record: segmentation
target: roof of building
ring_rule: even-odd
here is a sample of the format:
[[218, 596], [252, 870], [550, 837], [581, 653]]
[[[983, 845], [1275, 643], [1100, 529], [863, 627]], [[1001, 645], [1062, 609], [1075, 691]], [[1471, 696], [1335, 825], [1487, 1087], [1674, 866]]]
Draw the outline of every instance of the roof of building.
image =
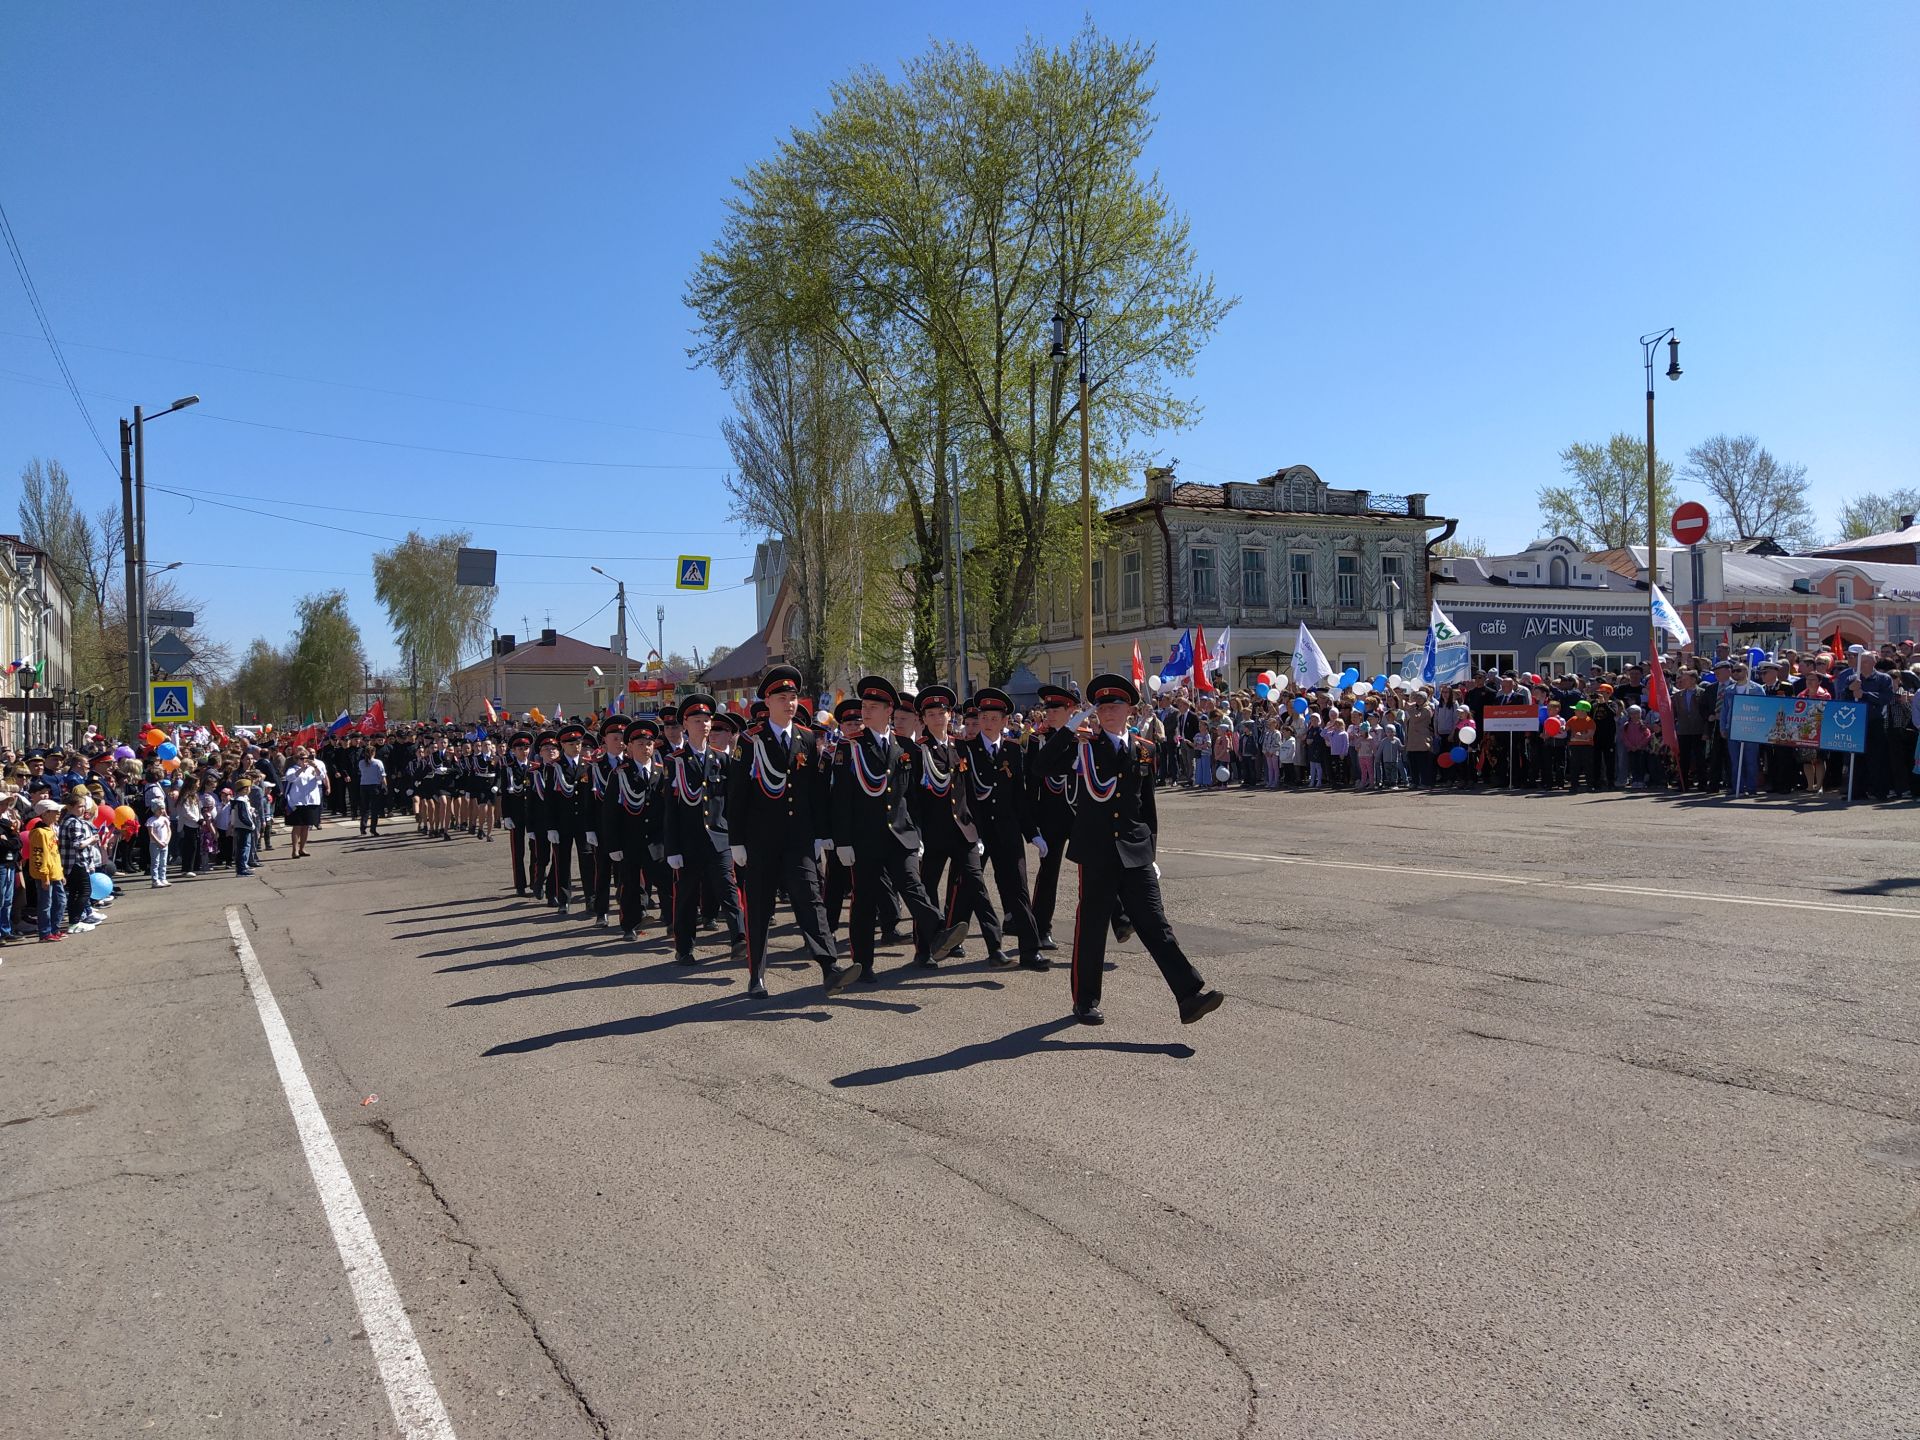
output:
[[764, 632], [758, 632], [699, 673], [699, 681], [707, 686], [737, 684], [756, 679], [767, 666], [770, 656]]
[[[1839, 569], [1858, 574], [1871, 581], [1877, 594], [1900, 599], [1920, 599], [1920, 564], [1899, 564], [1812, 555], [1793, 556], [1753, 554], [1730, 550], [1723, 556], [1724, 588], [1728, 594], [1763, 595], [1791, 592], [1795, 579], [1818, 584]], [[1645, 568], [1646, 546], [1626, 547], [1632, 558], [1619, 563], [1631, 565], [1637, 573]], [[1660, 551], [1663, 575], [1683, 549], [1663, 546]]]
[[1901, 529], [1839, 542], [1820, 547], [1812, 553], [1824, 555], [1833, 555], [1845, 552], [1904, 546], [1920, 546], [1920, 520]]
[[[526, 641], [496, 659], [502, 669], [517, 671], [538, 670], [585, 670], [596, 665], [610, 672], [622, 665], [621, 657], [611, 649], [592, 645], [563, 634], [555, 637], [554, 643], [545, 646], [537, 640]], [[495, 657], [489, 656], [470, 665], [467, 669], [487, 667], [495, 663]]]
[[1452, 557], [1446, 562], [1451, 568], [1451, 576], [1439, 577], [1459, 585], [1509, 586], [1521, 590], [1581, 591], [1632, 590], [1640, 588], [1636, 580], [1618, 573], [1596, 557], [1582, 557], [1592, 562], [1594, 569], [1594, 583], [1551, 585], [1543, 581], [1514, 581], [1504, 572], [1514, 565], [1535, 558], [1529, 551], [1509, 556]]

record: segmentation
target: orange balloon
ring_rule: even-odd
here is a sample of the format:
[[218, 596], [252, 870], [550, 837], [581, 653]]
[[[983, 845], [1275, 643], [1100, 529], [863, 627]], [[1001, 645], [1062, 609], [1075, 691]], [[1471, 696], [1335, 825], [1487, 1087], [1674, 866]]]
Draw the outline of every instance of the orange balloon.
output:
[[160, 762], [164, 773], [171, 774], [178, 769], [180, 763], [177, 758], [170, 758]]
[[165, 734], [158, 729], [150, 727], [141, 737], [144, 743], [150, 746], [157, 746], [165, 741]]
[[113, 810], [114, 819], [121, 826], [133, 825], [137, 826], [138, 822], [136, 814], [130, 806], [122, 805]]

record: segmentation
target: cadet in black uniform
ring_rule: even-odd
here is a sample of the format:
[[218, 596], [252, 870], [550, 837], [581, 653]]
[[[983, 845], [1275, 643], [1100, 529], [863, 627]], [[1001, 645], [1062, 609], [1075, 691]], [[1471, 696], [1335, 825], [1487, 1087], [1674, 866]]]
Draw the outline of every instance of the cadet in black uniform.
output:
[[1031, 807], [1037, 838], [1035, 848], [1041, 859], [1033, 883], [1031, 905], [1040, 934], [1040, 948], [1044, 951], [1058, 949], [1052, 931], [1058, 880], [1065, 857], [1065, 847], [1072, 828], [1071, 777], [1044, 775], [1038, 758], [1050, 733], [1065, 728], [1078, 699], [1070, 690], [1044, 684], [1038, 689], [1044, 714], [1027, 743], [1025, 757]]
[[776, 895], [784, 887], [809, 957], [819, 964], [828, 990], [840, 989], [858, 973], [854, 966], [837, 963], [824, 909], [818, 863], [830, 843], [829, 784], [814, 732], [797, 720], [800, 672], [791, 666], [777, 666], [763, 678], [758, 691], [768, 711], [766, 719], [750, 727], [733, 762], [727, 793], [733, 862], [740, 879], [748, 942], [750, 997], [765, 997], [766, 940]]
[[[943, 908], [946, 924], [966, 924], [970, 918], [977, 919], [988, 948], [987, 964], [1001, 967], [1014, 962], [1004, 953], [999, 916], [987, 892], [982, 865], [984, 847], [971, 812], [968, 750], [946, 733], [958, 699], [949, 687], [935, 684], [920, 691], [916, 704], [923, 730], [912, 750], [914, 765], [910, 807], [922, 840], [920, 874], [930, 897], [940, 895], [941, 874], [951, 866]], [[924, 951], [916, 950], [916, 963], [936, 964]]]
[[654, 762], [654, 748], [661, 732], [656, 721], [639, 716], [626, 725], [624, 753], [609, 785], [597, 830], [601, 856], [615, 876], [623, 941], [635, 941], [646, 910], [649, 867], [661, 864], [653, 859], [653, 852], [660, 849], [664, 812], [662, 771]]
[[900, 700], [894, 685], [881, 676], [864, 676], [855, 687], [862, 703], [862, 734], [846, 747], [845, 772], [834, 785], [834, 842], [841, 861], [853, 870], [850, 946], [863, 981], [872, 981], [878, 887], [888, 877], [913, 920], [916, 944], [934, 964], [948, 957], [965, 933], [965, 924], [947, 925], [927, 895], [916, 865], [922, 845], [908, 806], [914, 768], [906, 743], [895, 738], [890, 727]]
[[1029, 900], [1025, 849], [1030, 840], [1038, 843], [1046, 853], [1033, 819], [1022, 748], [1003, 737], [1004, 723], [1015, 707], [1005, 691], [989, 687], [976, 694], [968, 709], [977, 713], [978, 733], [964, 744], [968, 757], [969, 803], [974, 824], [986, 850], [986, 860], [993, 872], [1007, 927], [1019, 941], [1019, 964], [1030, 969], [1047, 970], [1051, 964], [1040, 951], [1041, 933]]
[[747, 958], [731, 858], [726, 805], [727, 776], [725, 761], [707, 743], [718, 702], [709, 694], [693, 694], [682, 699], [678, 709], [685, 742], [669, 762], [663, 838], [668, 866], [674, 873], [673, 921], [676, 961], [696, 964], [693, 947], [703, 885], [709, 887], [727, 924], [734, 960]]
[[[628, 722], [620, 716], [608, 716], [599, 728], [601, 754], [587, 766], [590, 789], [591, 819], [587, 825], [586, 838], [593, 855], [592, 884], [588, 909], [594, 924], [604, 927], [609, 923], [614, 865], [607, 862], [605, 842], [600, 833], [600, 818], [607, 808], [615, 774], [625, 759], [625, 736]], [[583, 894], [588, 890], [583, 874]]]
[[584, 769], [580, 756], [586, 733], [581, 725], [570, 723], [557, 730], [559, 756], [545, 767], [546, 836], [552, 848], [547, 897], [562, 918], [571, 899], [574, 856], [578, 855], [583, 879], [588, 876], [589, 861], [585, 849], [586, 813], [582, 805], [588, 798]]
[[536, 759], [533, 765], [528, 808], [528, 823], [531, 831], [532, 863], [530, 886], [533, 894], [549, 906], [554, 903], [553, 884], [556, 872], [555, 845], [548, 837], [551, 827], [552, 802], [550, 772], [561, 756], [557, 735], [551, 731], [542, 731], [535, 738]]
[[1083, 1024], [1100, 1025], [1106, 930], [1114, 898], [1120, 897], [1136, 930], [1177, 1000], [1182, 1023], [1193, 1023], [1220, 1006], [1223, 996], [1209, 988], [1182, 950], [1164, 913], [1156, 863], [1157, 819], [1154, 803], [1155, 760], [1152, 746], [1129, 733], [1128, 723], [1139, 692], [1126, 677], [1108, 674], [1095, 677], [1087, 688], [1099, 722], [1051, 732], [1041, 752], [1042, 773], [1053, 776], [1075, 775], [1080, 787], [1066, 856], [1079, 866], [1079, 903], [1072, 958], [1073, 1015]]
[[498, 768], [496, 782], [501, 810], [501, 824], [509, 832], [511, 867], [516, 894], [528, 894], [525, 848], [529, 829], [533, 774], [529, 761], [533, 737], [526, 731], [516, 731], [510, 737], [507, 755]]

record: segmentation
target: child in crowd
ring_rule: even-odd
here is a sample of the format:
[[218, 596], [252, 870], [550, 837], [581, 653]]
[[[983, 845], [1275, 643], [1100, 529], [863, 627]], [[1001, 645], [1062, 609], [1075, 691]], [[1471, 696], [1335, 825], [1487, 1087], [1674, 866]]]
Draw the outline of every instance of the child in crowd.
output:
[[1362, 720], [1357, 726], [1351, 740], [1354, 757], [1357, 764], [1359, 789], [1371, 789], [1374, 784], [1374, 767], [1378, 743], [1373, 723]]
[[13, 914], [22, 849], [15, 808], [9, 803], [0, 807], [0, 945], [11, 944], [15, 938]]
[[1346, 789], [1350, 783], [1350, 768], [1351, 740], [1346, 723], [1336, 714], [1323, 725], [1328, 753], [1328, 785], [1335, 789]]
[[1625, 723], [1621, 728], [1621, 735], [1628, 761], [1628, 777], [1624, 788], [1640, 788], [1646, 786], [1648, 775], [1648, 751], [1652, 738], [1651, 731], [1644, 721], [1642, 707], [1636, 704], [1627, 706]]
[[1389, 723], [1382, 726], [1375, 758], [1375, 765], [1378, 789], [1404, 788], [1409, 784], [1405, 756], [1405, 750], [1398, 726]]

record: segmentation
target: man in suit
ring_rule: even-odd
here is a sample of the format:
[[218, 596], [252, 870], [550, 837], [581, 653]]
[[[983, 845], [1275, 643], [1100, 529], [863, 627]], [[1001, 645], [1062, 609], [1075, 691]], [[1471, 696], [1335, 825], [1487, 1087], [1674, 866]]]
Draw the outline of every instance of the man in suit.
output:
[[1155, 762], [1151, 745], [1130, 734], [1127, 722], [1138, 702], [1138, 690], [1127, 677], [1109, 674], [1094, 677], [1087, 690], [1098, 722], [1052, 732], [1040, 755], [1044, 775], [1075, 775], [1080, 789], [1066, 855], [1079, 866], [1080, 896], [1072, 959], [1074, 1018], [1090, 1026], [1104, 1023], [1101, 1000], [1107, 923], [1117, 895], [1177, 1001], [1182, 1024], [1192, 1024], [1219, 1007], [1224, 997], [1210, 988], [1182, 950], [1165, 915], [1156, 860], [1157, 818], [1154, 802]]
[[[976, 918], [988, 948], [987, 963], [998, 967], [1013, 963], [1003, 950], [1000, 918], [986, 889], [982, 860], [986, 851], [971, 812], [968, 750], [947, 732], [957, 701], [954, 691], [943, 684], [923, 688], [915, 704], [923, 729], [914, 748], [910, 807], [922, 839], [921, 877], [930, 897], [939, 896], [942, 871], [949, 871], [943, 910], [948, 925]], [[922, 951], [915, 958], [923, 966], [937, 963]]]
[[1019, 943], [1019, 964], [1028, 969], [1047, 970], [1051, 964], [1040, 951], [1040, 931], [1029, 898], [1025, 849], [1031, 841], [1044, 857], [1049, 852], [1033, 818], [1026, 775], [1024, 750], [1004, 737], [1005, 724], [1014, 709], [1011, 698], [1004, 691], [989, 686], [976, 694], [968, 709], [978, 715], [978, 733], [966, 743], [969, 804], [975, 827], [985, 847], [985, 859], [992, 870], [1007, 926]]
[[693, 951], [703, 885], [714, 896], [727, 925], [733, 959], [745, 960], [747, 951], [731, 857], [726, 798], [728, 778], [724, 758], [707, 744], [717, 702], [711, 695], [700, 693], [684, 697], [679, 706], [680, 727], [686, 740], [669, 764], [663, 838], [667, 864], [674, 873], [674, 919], [675, 959], [685, 964], [697, 964]]
[[862, 705], [862, 734], [846, 748], [844, 784], [834, 784], [833, 836], [839, 859], [853, 871], [850, 947], [862, 980], [872, 982], [878, 889], [888, 879], [912, 917], [916, 948], [936, 964], [951, 954], [965, 932], [965, 924], [948, 925], [928, 897], [918, 871], [922, 840], [908, 808], [913, 766], [904, 742], [894, 736], [892, 725], [901, 698], [893, 684], [882, 676], [868, 675], [855, 686]]
[[666, 882], [654, 877], [667, 873], [663, 860], [662, 835], [665, 806], [662, 770], [653, 761], [661, 729], [653, 718], [638, 717], [629, 722], [624, 733], [624, 753], [607, 787], [598, 829], [601, 861], [614, 873], [623, 941], [635, 941], [644, 916], [649, 888], [657, 890], [663, 921], [669, 923]]
[[735, 757], [727, 789], [732, 861], [740, 880], [747, 936], [750, 997], [765, 998], [766, 939], [775, 899], [783, 887], [810, 958], [819, 964], [829, 992], [843, 987], [858, 974], [854, 966], [838, 963], [826, 921], [818, 863], [831, 844], [828, 781], [814, 731], [798, 722], [800, 672], [792, 666], [776, 666], [765, 675], [758, 690], [767, 718], [750, 726]]

